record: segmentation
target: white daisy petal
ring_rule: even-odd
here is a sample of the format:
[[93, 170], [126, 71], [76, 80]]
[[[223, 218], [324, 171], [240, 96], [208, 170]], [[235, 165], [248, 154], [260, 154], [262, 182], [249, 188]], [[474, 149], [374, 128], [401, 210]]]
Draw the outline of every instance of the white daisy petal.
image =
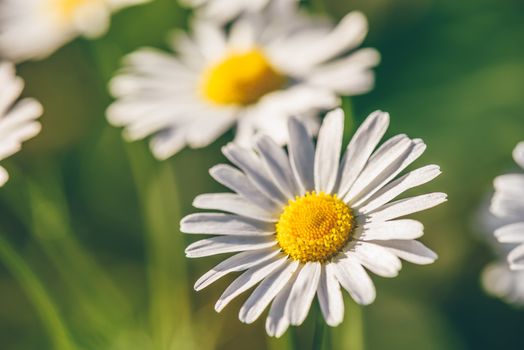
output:
[[276, 245], [275, 241], [267, 237], [253, 237], [231, 236], [219, 236], [200, 240], [188, 246], [185, 251], [186, 257], [192, 258], [196, 258], [228, 253], [247, 251], [268, 248]]
[[339, 172], [340, 182], [338, 193], [341, 196], [345, 195], [354, 183], [361, 172], [364, 168], [370, 156], [389, 126], [389, 114], [381, 111], [376, 111], [370, 115], [358, 129], [352, 138], [342, 159]]
[[242, 148], [234, 144], [230, 144], [223, 148], [223, 153], [230, 161], [241, 169], [250, 179], [257, 188], [264, 193], [267, 193], [272, 198], [280, 204], [286, 203], [286, 198], [278, 188], [267, 173], [263, 169], [260, 159], [251, 151]]
[[412, 145], [411, 140], [405, 135], [397, 135], [384, 143], [369, 159], [367, 164], [357, 179], [344, 198], [346, 202], [354, 203], [357, 196], [362, 193], [367, 189], [368, 185], [371, 186], [374, 184], [374, 180], [384, 172], [388, 172], [388, 167], [404, 158]]
[[294, 261], [281, 267], [276, 270], [260, 284], [257, 287], [246, 301], [240, 310], [239, 317], [240, 320], [245, 323], [252, 323], [259, 318], [261, 314], [276, 296], [286, 285], [290, 280], [297, 269], [299, 265], [299, 261]]
[[257, 149], [268, 172], [271, 176], [274, 182], [281, 191], [288, 198], [293, 198], [298, 192], [297, 187], [294, 181], [293, 175], [287, 154], [269, 137], [261, 135], [256, 142]]
[[334, 262], [334, 268], [337, 279], [345, 290], [346, 289], [351, 296], [358, 304], [365, 305], [371, 304], [375, 300], [376, 292], [374, 285], [369, 276], [360, 264], [358, 260], [350, 256], [347, 256]]
[[491, 206], [491, 210], [496, 216], [510, 218], [518, 220], [524, 220], [524, 200], [522, 200], [523, 197], [517, 194], [508, 192], [500, 192], [495, 192], [495, 193], [492, 199]]
[[303, 323], [309, 311], [311, 304], [316, 292], [320, 278], [321, 272], [321, 265], [317, 262], [307, 262], [298, 273], [296, 280], [294, 282], [286, 307], [289, 313], [290, 325], [299, 325]]
[[393, 162], [370, 183], [367, 186], [365, 190], [361, 192], [356, 196], [352, 198], [353, 206], [358, 207], [360, 206], [381, 189], [393, 179], [408, 166], [422, 155], [426, 148], [426, 145], [420, 140], [415, 140], [411, 141], [411, 146], [397, 159]]
[[219, 210], [258, 220], [269, 222], [275, 222], [278, 218], [265, 211], [257, 206], [254, 205], [243, 197], [237, 194], [227, 193], [215, 193], [211, 194], [205, 194], [197, 196], [194, 200], [193, 205], [195, 208], [212, 210]]
[[377, 192], [366, 201], [364, 201], [358, 209], [360, 213], [366, 213], [372, 211], [396, 198], [397, 196], [410, 189], [426, 183], [432, 180], [441, 174], [440, 167], [434, 165], [430, 165], [415, 170], [390, 183]]
[[284, 289], [276, 296], [270, 308], [266, 322], [266, 331], [268, 335], [273, 336], [278, 338], [281, 337], [290, 325], [289, 317], [289, 313], [286, 307], [287, 302], [291, 293], [292, 288], [298, 274], [296, 272]]
[[280, 207], [273, 200], [257, 189], [248, 177], [238, 170], [231, 166], [222, 164], [212, 167], [209, 172], [216, 181], [229, 188], [265, 211], [277, 215], [279, 212]]
[[252, 268], [246, 271], [231, 283], [220, 297], [215, 305], [215, 310], [218, 312], [222, 311], [227, 304], [235, 298], [255, 285], [270, 275], [275, 270], [286, 263], [287, 257], [276, 257], [258, 266]]
[[312, 142], [304, 125], [294, 118], [290, 118], [288, 126], [290, 139], [289, 144], [289, 151], [292, 169], [297, 182], [301, 187], [301, 194], [302, 194], [311, 189], [315, 188], [314, 173], [315, 150]]
[[498, 229], [494, 233], [499, 242], [504, 243], [524, 243], [524, 222], [520, 222], [506, 225]]
[[362, 228], [363, 232], [359, 238], [359, 239], [364, 241], [373, 240], [406, 239], [415, 239], [420, 238], [423, 234], [424, 227], [420, 222], [408, 219], [404, 219], [402, 220], [384, 221], [372, 222], [364, 224]]
[[267, 261], [273, 258], [280, 253], [278, 249], [269, 248], [267, 249], [263, 249], [252, 251], [247, 251], [239, 253], [223, 261], [202, 276], [195, 282], [194, 289], [197, 291], [202, 290], [219, 279], [232, 272], [236, 272], [243, 271]]
[[[5, 62], [0, 62], [0, 161], [20, 151], [22, 147], [22, 143], [36, 136], [41, 131], [41, 124], [36, 120], [43, 114], [43, 109], [40, 103], [31, 98], [26, 98], [16, 101], [22, 92], [24, 84], [22, 79], [16, 76], [15, 68], [13, 64]], [[0, 187], [4, 185], [10, 177], [4, 167], [0, 167]]]
[[521, 244], [509, 252], [507, 259], [510, 265], [510, 268], [514, 270], [524, 269], [524, 244]]
[[400, 200], [390, 203], [368, 214], [371, 219], [375, 221], [385, 221], [405, 216], [410, 214], [429, 209], [447, 201], [447, 195], [443, 193], [432, 193]]
[[325, 319], [327, 324], [333, 327], [335, 327], [342, 323], [344, 315], [344, 304], [342, 295], [340, 285], [335, 276], [334, 265], [329, 263], [322, 266], [322, 271], [317, 291], [317, 294], [321, 310]]
[[438, 258], [437, 254], [435, 253], [418, 241], [412, 240], [389, 240], [387, 241], [369, 241], [371, 242], [384, 247], [388, 248], [389, 250], [400, 258], [415, 264], [424, 265], [432, 263]]
[[275, 231], [275, 226], [272, 224], [232, 214], [212, 213], [199, 213], [195, 214], [190, 214], [182, 219], [180, 229], [183, 233], [190, 234], [209, 234], [226, 235], [249, 236], [263, 236], [272, 235]]
[[402, 266], [400, 259], [386, 248], [370, 243], [361, 243], [356, 246], [355, 249], [348, 253], [357, 258], [362, 265], [372, 272], [383, 277], [396, 277]]
[[524, 196], [524, 174], [505, 174], [507, 175], [498, 176], [494, 181], [494, 185], [495, 191], [505, 193], [509, 195]]
[[331, 193], [335, 186], [337, 179], [343, 133], [344, 119], [344, 112], [339, 108], [327, 114], [320, 129], [316, 148], [314, 173], [315, 181], [315, 189], [318, 193], [322, 192]]
[[513, 157], [515, 161], [520, 167], [524, 169], [524, 142], [520, 142], [516, 147], [513, 152]]

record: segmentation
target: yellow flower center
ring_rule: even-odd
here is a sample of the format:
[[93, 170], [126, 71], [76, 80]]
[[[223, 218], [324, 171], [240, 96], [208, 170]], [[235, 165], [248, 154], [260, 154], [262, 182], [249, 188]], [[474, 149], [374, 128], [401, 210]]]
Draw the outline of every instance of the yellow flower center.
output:
[[59, 20], [65, 22], [70, 22], [73, 18], [77, 9], [81, 6], [86, 4], [90, 0], [51, 0], [50, 3], [49, 10], [50, 10], [57, 15]]
[[276, 70], [270, 63], [262, 51], [258, 49], [254, 49], [246, 52], [233, 52], [221, 61], [207, 69], [203, 74], [202, 85], [202, 93], [206, 99], [216, 104], [223, 105], [240, 105], [245, 106], [257, 102], [262, 96], [279, 89], [285, 84], [286, 78]]
[[318, 261], [323, 262], [328, 260], [342, 250], [350, 238], [352, 230], [355, 226], [354, 219], [351, 209], [335, 195], [311, 192], [301, 197], [289, 201], [278, 221], [276, 227], [276, 238], [281, 249], [292, 258], [304, 262]]

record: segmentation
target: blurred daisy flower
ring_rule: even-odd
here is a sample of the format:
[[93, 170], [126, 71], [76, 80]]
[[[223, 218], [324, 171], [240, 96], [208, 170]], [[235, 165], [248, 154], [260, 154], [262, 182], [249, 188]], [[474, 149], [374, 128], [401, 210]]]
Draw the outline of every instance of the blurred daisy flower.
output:
[[[216, 20], [223, 23], [233, 19], [245, 12], [254, 13], [262, 10], [271, 0], [252, 0], [248, 1], [244, 0], [181, 0], [181, 3], [187, 6], [198, 8], [199, 14], [206, 18]], [[296, 1], [294, 0], [278, 0], [282, 2], [289, 1]]]
[[[490, 211], [496, 216], [506, 221], [508, 223], [495, 231], [495, 236], [500, 243], [506, 243], [515, 246], [507, 255], [507, 260], [511, 269], [516, 270], [524, 270], [524, 174], [508, 174], [497, 177], [494, 182], [495, 193], [492, 199]], [[520, 142], [514, 150], [513, 157], [516, 162], [520, 167], [524, 168], [524, 142]]]
[[440, 174], [439, 166], [431, 165], [417, 169], [397, 178], [402, 171], [423, 154], [426, 147], [422, 140], [400, 135], [391, 138], [375, 150], [389, 125], [389, 114], [378, 111], [371, 114], [355, 133], [345, 152], [341, 157], [344, 117], [342, 110], [338, 109], [326, 115], [315, 146], [304, 125], [295, 118], [290, 118], [288, 154], [266, 135], [257, 136], [254, 150], [230, 143], [222, 152], [237, 168], [224, 164], [213, 167], [210, 172], [214, 179], [235, 192], [199, 195], [193, 203], [196, 208], [222, 211], [227, 213], [204, 212], [186, 216], [181, 222], [181, 231], [190, 234], [212, 234], [217, 236], [200, 240], [187, 247], [186, 257], [195, 258], [227, 253], [235, 253], [201, 277], [195, 284], [195, 290], [201, 290], [231, 272], [245, 271], [229, 285], [215, 305], [218, 312], [240, 294], [258, 285], [241, 308], [239, 317], [242, 322], [253, 323], [271, 303], [266, 323], [267, 334], [280, 337], [290, 325], [299, 325], [305, 320], [315, 295], [327, 324], [334, 327], [343, 321], [344, 308], [341, 285], [358, 304], [372, 304], [376, 293], [374, 285], [365, 269], [384, 277], [396, 277], [401, 267], [401, 259], [417, 264], [430, 264], [437, 258], [436, 254], [415, 239], [423, 236], [423, 225], [418, 221], [398, 218], [433, 207], [446, 201], [445, 193], [431, 193], [403, 199], [395, 199], [405, 191], [433, 180]]
[[100, 36], [108, 29], [111, 13], [123, 7], [151, 1], [149, 0], [1, 0], [0, 5], [0, 55], [14, 61], [20, 61], [30, 59], [42, 59], [49, 55], [63, 45], [79, 35], [90, 37]]
[[[34, 137], [41, 131], [41, 124], [35, 120], [43, 113], [42, 106], [36, 100], [29, 98], [25, 98], [17, 102], [17, 100], [21, 93], [24, 85], [23, 80], [15, 75], [14, 66], [10, 63], [0, 63], [0, 161], [18, 152], [21, 148], [22, 142]], [[3, 186], [9, 177], [7, 171], [2, 167], [0, 167], [0, 186]]]
[[152, 135], [150, 146], [157, 159], [169, 158], [187, 145], [193, 148], [205, 147], [236, 124], [236, 142], [249, 146], [256, 131], [268, 134], [279, 144], [287, 143], [286, 121], [289, 116], [302, 114], [311, 134], [318, 130], [318, 113], [336, 107], [339, 103], [339, 96], [365, 93], [373, 87], [374, 75], [371, 69], [379, 63], [379, 55], [376, 50], [367, 48], [354, 51], [363, 41], [367, 32], [367, 20], [361, 13], [353, 12], [344, 17], [337, 26], [302, 15], [294, 5], [276, 13], [271, 5], [269, 10], [257, 16], [241, 18], [227, 31], [217, 24], [199, 20], [194, 23], [192, 38], [181, 32], [174, 36], [173, 45], [176, 55], [146, 48], [128, 55], [122, 72], [111, 81], [110, 90], [117, 99], [108, 109], [108, 119], [113, 125], [125, 127], [124, 135], [129, 140], [138, 140]]

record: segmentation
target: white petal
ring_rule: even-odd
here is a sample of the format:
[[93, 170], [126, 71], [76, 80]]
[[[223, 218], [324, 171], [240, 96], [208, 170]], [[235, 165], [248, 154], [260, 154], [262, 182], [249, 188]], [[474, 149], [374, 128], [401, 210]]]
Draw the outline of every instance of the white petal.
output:
[[160, 160], [164, 160], [174, 155], [186, 146], [185, 133], [183, 129], [177, 128], [168, 128], [159, 132], [154, 136], [152, 138], [149, 145], [152, 153], [156, 159]]
[[257, 287], [243, 305], [240, 310], [239, 315], [239, 319], [243, 322], [248, 324], [252, 323], [259, 318], [261, 314], [276, 296], [288, 283], [299, 266], [299, 261], [294, 261], [290, 263], [282, 266], [276, 270], [261, 283]]
[[275, 231], [275, 225], [270, 223], [260, 221], [232, 214], [214, 213], [198, 213], [188, 215], [181, 220], [180, 227], [181, 232], [188, 234], [209, 234], [226, 235], [249, 236], [265, 236], [272, 235]]
[[[344, 198], [348, 202], [355, 203], [359, 196], [366, 194], [368, 190], [376, 183], [381, 181], [383, 177], [382, 173], [387, 172], [390, 166], [401, 159], [404, 159], [412, 144], [411, 140], [406, 135], [397, 135], [384, 143], [369, 159], [365, 167], [357, 179]], [[374, 181], [378, 178], [378, 181]]]
[[390, 183], [372, 196], [366, 201], [362, 203], [362, 207], [358, 208], [359, 212], [364, 213], [370, 212], [394, 199], [399, 195], [408, 190], [426, 183], [432, 180], [441, 174], [440, 168], [435, 165], [430, 165], [415, 170]]
[[344, 122], [344, 112], [339, 108], [326, 115], [319, 132], [315, 156], [315, 165], [314, 169], [315, 183], [315, 188], [317, 192], [332, 193], [337, 180], [342, 142]]
[[375, 300], [376, 292], [374, 285], [369, 276], [361, 265], [358, 260], [350, 256], [347, 256], [334, 262], [335, 272], [337, 279], [345, 290], [346, 289], [351, 296], [358, 304], [365, 305], [371, 304]]
[[282, 205], [287, 204], [287, 199], [278, 188], [264, 169], [259, 158], [251, 151], [247, 149], [239, 147], [238, 145], [230, 143], [222, 149], [223, 154], [234, 164], [240, 168], [260, 191], [266, 194], [275, 201]]
[[296, 179], [297, 183], [301, 185], [301, 194], [315, 189], [314, 174], [315, 151], [312, 140], [303, 124], [294, 118], [290, 118], [288, 124], [290, 141], [289, 142], [289, 151], [292, 169]]
[[405, 239], [413, 239], [420, 238], [423, 234], [424, 226], [418, 221], [407, 219], [403, 219], [401, 220], [372, 222], [364, 224], [362, 228], [363, 232], [359, 239], [364, 241], [373, 240]]
[[196, 197], [193, 202], [193, 206], [200, 209], [217, 210], [223, 211], [258, 220], [269, 222], [274, 222], [278, 220], [278, 218], [251, 203], [243, 197], [237, 194], [231, 193], [214, 193], [212, 194], [204, 194]]
[[432, 263], [438, 258], [437, 254], [425, 246], [421, 242], [414, 240], [390, 240], [386, 241], [372, 241], [376, 244], [388, 248], [389, 250], [400, 258], [415, 264], [424, 265]]
[[520, 243], [524, 242], [524, 222], [520, 222], [518, 223], [510, 224], [502, 227], [498, 229], [494, 233], [499, 242], [504, 243]]
[[320, 278], [321, 270], [321, 264], [317, 262], [307, 262], [298, 273], [297, 278], [293, 285], [286, 307], [289, 313], [289, 318], [291, 325], [301, 325], [306, 318], [317, 289]]
[[331, 59], [360, 45], [366, 36], [368, 28], [366, 17], [362, 13], [354, 11], [348, 14], [341, 20], [335, 29], [316, 42], [311, 43], [306, 61], [310, 67]]
[[191, 258], [197, 258], [220, 254], [247, 251], [268, 248], [276, 245], [276, 241], [274, 239], [267, 237], [253, 237], [231, 236], [219, 236], [197, 241], [188, 246], [185, 251], [186, 257]]
[[402, 266], [399, 258], [387, 249], [378, 245], [367, 243], [362, 243], [357, 245], [353, 251], [347, 253], [357, 258], [364, 267], [376, 274], [383, 277], [396, 277]]
[[365, 187], [356, 197], [352, 198], [355, 207], [359, 207], [364, 203], [393, 179], [408, 166], [422, 155], [426, 148], [426, 145], [420, 140], [415, 139], [411, 142], [411, 146], [398, 158], [390, 164]]
[[297, 187], [294, 181], [293, 175], [288, 157], [284, 150], [280, 147], [271, 139], [268, 136], [262, 135], [256, 141], [257, 148], [268, 172], [271, 176], [274, 182], [285, 195], [288, 198], [294, 198], [298, 193]]
[[261, 265], [249, 269], [232, 282], [226, 289], [215, 304], [215, 311], [220, 312], [232, 300], [258, 283], [272, 273], [276, 269], [286, 262], [287, 257], [281, 257], [279, 258], [275, 258]]
[[520, 142], [516, 147], [513, 152], [513, 157], [517, 164], [519, 164], [524, 170], [524, 142]]
[[338, 194], [342, 198], [354, 183], [361, 172], [364, 168], [370, 156], [389, 126], [389, 114], [380, 111], [376, 111], [370, 115], [358, 129], [352, 138], [342, 159], [340, 170], [340, 182]]
[[6, 168], [4, 168], [0, 166], [0, 187], [2, 187], [8, 181], [9, 177], [9, 175], [5, 169]]
[[523, 197], [513, 193], [507, 192], [495, 192], [494, 196], [493, 196], [490, 209], [492, 213], [499, 217], [503, 217], [514, 218], [518, 220], [524, 220], [524, 202]]
[[521, 244], [509, 252], [507, 259], [509, 263], [512, 270], [519, 270], [524, 269], [524, 244]]
[[520, 174], [505, 174], [507, 175], [498, 176], [494, 181], [494, 187], [497, 192], [501, 192], [505, 194], [520, 196], [524, 197], [524, 175]]
[[243, 173], [237, 169], [231, 166], [222, 164], [212, 167], [209, 172], [211, 176], [219, 183], [229, 188], [243, 197], [247, 200], [256, 205], [265, 211], [274, 215], [279, 215], [282, 207], [266, 195], [257, 189], [249, 178]]
[[333, 264], [329, 263], [322, 266], [322, 272], [317, 291], [318, 300], [325, 320], [328, 325], [335, 327], [342, 323], [344, 315], [344, 304], [342, 295], [340, 285], [335, 276]]
[[290, 324], [289, 319], [289, 314], [287, 310], [286, 305], [288, 300], [295, 280], [298, 274], [296, 272], [291, 279], [281, 292], [277, 295], [272, 304], [269, 311], [265, 326], [266, 326], [266, 331], [270, 336], [279, 337], [283, 335], [288, 328]]
[[219, 279], [232, 272], [236, 272], [243, 271], [267, 261], [281, 252], [277, 249], [269, 248], [260, 250], [241, 252], [223, 261], [202, 276], [195, 282], [194, 290], [199, 291], [205, 288]]
[[390, 203], [369, 213], [369, 217], [373, 220], [379, 221], [377, 220], [385, 221], [405, 216], [410, 214], [428, 209], [447, 201], [447, 195], [443, 193], [431, 193], [400, 200]]

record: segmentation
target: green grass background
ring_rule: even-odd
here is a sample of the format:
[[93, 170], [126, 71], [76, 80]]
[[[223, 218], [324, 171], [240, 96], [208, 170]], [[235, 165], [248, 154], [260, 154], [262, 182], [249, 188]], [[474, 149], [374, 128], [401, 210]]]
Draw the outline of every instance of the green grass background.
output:
[[[302, 349], [310, 348], [314, 324], [312, 316], [291, 336], [275, 341], [265, 336], [263, 319], [250, 326], [238, 322], [237, 314], [243, 298], [231, 304], [221, 315], [215, 313], [212, 305], [231, 278], [226, 278], [198, 294], [192, 291], [193, 281], [218, 261], [219, 257], [187, 261], [182, 254], [188, 239], [178, 232], [178, 218], [192, 211], [190, 204], [195, 195], [220, 189], [208, 176], [207, 168], [223, 160], [219, 153], [220, 146], [231, 140], [231, 132], [204, 150], [185, 150], [165, 163], [152, 160], [145, 143], [125, 144], [118, 129], [108, 126], [103, 113], [110, 101], [105, 84], [119, 66], [120, 56], [142, 46], [166, 47], [165, 40], [170, 29], [185, 26], [189, 12], [179, 7], [174, 0], [156, 0], [150, 4], [127, 9], [114, 16], [109, 34], [93, 42], [79, 39], [66, 46], [47, 60], [22, 64], [18, 71], [26, 81], [25, 95], [37, 97], [45, 106], [42, 134], [26, 144], [22, 152], [5, 162], [12, 178], [0, 192], [0, 348], [8, 350], [43, 349], [130, 349], [289, 349], [294, 340]], [[483, 242], [476, 220], [481, 203], [489, 196], [495, 175], [514, 169], [510, 151], [524, 136], [524, 3], [520, 0], [320, 0], [310, 2], [311, 11], [327, 13], [337, 19], [353, 9], [363, 10], [369, 17], [370, 33], [365, 45], [378, 48], [384, 58], [377, 72], [377, 87], [369, 94], [351, 99], [357, 124], [375, 108], [391, 112], [392, 122], [388, 135], [403, 133], [426, 140], [428, 151], [415, 165], [435, 163], [443, 167], [442, 177], [414, 193], [434, 191], [448, 192], [449, 202], [429, 212], [414, 216], [424, 221], [427, 230], [423, 241], [441, 256], [435, 264], [423, 267], [406, 263], [398, 279], [373, 278], [379, 291], [376, 303], [362, 309], [365, 348], [370, 349], [524, 349], [524, 311], [485, 295], [479, 283], [480, 270], [495, 257], [491, 248]], [[350, 320], [361, 311], [348, 301], [347, 321], [332, 332], [331, 342], [334, 349], [350, 349], [358, 336], [358, 326]]]

